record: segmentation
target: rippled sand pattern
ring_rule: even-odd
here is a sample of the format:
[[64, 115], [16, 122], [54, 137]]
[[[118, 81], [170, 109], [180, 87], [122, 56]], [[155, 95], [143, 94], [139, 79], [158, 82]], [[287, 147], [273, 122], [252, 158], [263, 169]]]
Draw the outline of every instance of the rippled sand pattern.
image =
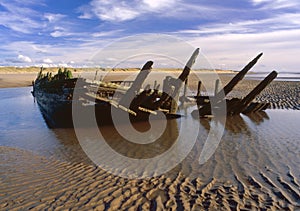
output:
[[179, 210], [220, 209], [227, 210], [234, 209], [251, 210], [261, 208], [277, 210], [283, 208], [293, 209], [299, 202], [299, 184], [292, 172], [288, 172], [289, 182], [280, 177], [274, 180], [266, 173], [259, 173], [263, 183], [251, 176], [244, 180], [236, 175], [237, 186], [231, 183], [221, 183], [214, 178], [207, 182], [202, 181], [198, 178], [191, 180], [181, 174], [172, 179], [163, 176], [145, 180], [129, 180], [111, 175], [94, 166], [51, 160], [30, 153], [25, 151], [1, 147], [1, 166], [6, 165], [6, 174], [1, 173], [1, 196], [0, 203], [1, 209], [17, 210], [34, 208], [39, 210], [44, 209], [53, 209], [60, 210], [72, 208], [84, 210], [94, 209], [101, 210], [107, 209], [114, 210], [122, 210], [127, 209], [131, 210], [142, 209], [149, 210], [164, 209]]

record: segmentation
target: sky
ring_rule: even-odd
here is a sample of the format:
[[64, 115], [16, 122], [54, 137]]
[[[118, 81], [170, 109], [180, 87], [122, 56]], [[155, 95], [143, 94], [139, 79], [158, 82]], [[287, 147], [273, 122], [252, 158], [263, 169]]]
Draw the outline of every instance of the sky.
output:
[[[276, 70], [280, 72], [300, 72], [299, 66], [300, 44], [300, 0], [231, 0], [221, 1], [213, 0], [209, 1], [199, 0], [131, 0], [127, 1], [107, 0], [63, 0], [59, 1], [51, 0], [1, 0], [0, 5], [0, 66], [72, 66], [76, 67], [91, 65], [90, 61], [98, 51], [109, 46], [113, 43], [118, 43], [122, 39], [129, 42], [136, 41], [145, 35], [152, 34], [166, 36], [181, 40], [194, 48], [198, 47], [215, 69], [228, 69], [239, 70], [260, 52], [265, 54], [255, 67], [255, 71], [260, 72]], [[187, 52], [174, 48], [174, 43], [170, 49], [167, 43], [156, 42], [152, 45], [164, 49], [164, 53], [168, 54], [167, 49], [178, 54]], [[129, 43], [127, 47], [134, 51], [135, 46]]]

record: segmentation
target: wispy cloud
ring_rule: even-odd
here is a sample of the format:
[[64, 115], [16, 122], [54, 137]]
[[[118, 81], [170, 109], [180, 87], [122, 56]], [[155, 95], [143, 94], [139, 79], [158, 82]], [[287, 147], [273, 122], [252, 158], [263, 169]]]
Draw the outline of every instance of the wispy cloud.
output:
[[31, 30], [40, 28], [43, 24], [38, 21], [34, 19], [40, 15], [34, 10], [23, 6], [13, 1], [7, 1], [5, 0], [0, 2], [0, 5], [5, 9], [4, 11], [0, 11], [0, 25], [13, 30], [14, 31], [24, 33], [31, 33]]
[[297, 9], [297, 6], [299, 11], [300, 2], [297, 0], [251, 0], [252, 4], [256, 6], [261, 6], [261, 9], [276, 10], [278, 9], [291, 8]]
[[[189, 7], [190, 5], [179, 0], [144, 0], [140, 1], [136, 0], [122, 1], [113, 0], [109, 1], [105, 0], [92, 0], [89, 5], [85, 5], [80, 8], [81, 13], [83, 14], [78, 17], [88, 19], [96, 17], [103, 21], [120, 22], [132, 20], [138, 18], [143, 18], [143, 16], [152, 15], [157, 15], [166, 17], [169, 16], [184, 18], [184, 17], [177, 13], [183, 10], [188, 14], [188, 11], [195, 10], [195, 7]], [[201, 7], [202, 10], [205, 7]], [[196, 8], [199, 9], [199, 7]]]
[[49, 13], [45, 13], [44, 16], [50, 23], [54, 23], [60, 20], [66, 16], [67, 15], [59, 14]]
[[289, 29], [298, 29], [300, 24], [300, 14], [288, 13], [287, 14], [277, 15], [273, 17], [264, 19], [256, 20], [250, 20], [233, 22], [225, 23], [215, 23], [203, 25], [199, 26], [194, 29], [188, 30], [182, 30], [178, 33], [197, 34], [201, 35], [220, 34], [237, 33], [242, 34], [255, 33], [259, 33], [278, 30]]
[[123, 31], [125, 30], [113, 30], [111, 31], [106, 31], [96, 32], [91, 35], [96, 38], [99, 37], [104, 37], [113, 36], [118, 34]]

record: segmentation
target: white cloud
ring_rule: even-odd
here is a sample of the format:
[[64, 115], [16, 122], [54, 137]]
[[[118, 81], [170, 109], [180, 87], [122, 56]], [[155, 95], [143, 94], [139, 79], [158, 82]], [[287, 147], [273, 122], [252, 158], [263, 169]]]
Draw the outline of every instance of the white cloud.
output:
[[113, 21], [124, 21], [133, 19], [138, 16], [139, 16], [139, 12], [135, 11], [134, 7], [130, 6], [129, 4], [125, 2], [121, 2], [114, 0], [110, 1], [102, 0], [93, 0], [91, 3], [92, 11], [98, 18], [102, 20]]
[[43, 63], [50, 64], [54, 63], [53, 62], [51, 59], [47, 58], [45, 59], [43, 59]]
[[91, 35], [94, 37], [100, 37], [113, 36], [117, 34], [118, 34], [124, 30], [111, 30], [113, 31], [108, 31], [96, 32]]
[[262, 5], [262, 9], [270, 10], [274, 10], [288, 8], [295, 9], [300, 6], [300, 2], [297, 0], [251, 0], [253, 4], [253, 5], [258, 6]]
[[269, 3], [275, 1], [273, 0], [252, 0], [252, 2], [254, 5], [258, 5], [264, 3]]
[[71, 33], [64, 30], [56, 30], [52, 32], [51, 31], [50, 35], [55, 38], [60, 37], [64, 37], [68, 36], [75, 35], [75, 33]]
[[143, 0], [142, 2], [147, 6], [151, 8], [152, 9], [156, 9], [160, 10], [160, 9], [173, 6], [175, 4], [176, 0]]
[[60, 14], [46, 13], [45, 12], [44, 17], [51, 23], [53, 23], [58, 21], [65, 17], [65, 15]]
[[241, 21], [230, 23], [224, 23], [208, 24], [199, 26], [195, 29], [185, 30], [179, 31], [179, 33], [194, 34], [202, 35], [219, 34], [223, 34], [234, 33], [239, 34], [258, 33], [272, 31], [288, 29], [298, 29], [300, 24], [300, 14], [296, 14], [290, 13], [292, 14], [284, 14], [275, 16], [270, 18], [258, 20], [251, 20]]
[[153, 13], [162, 15], [163, 16], [168, 16], [172, 11], [176, 10], [176, 8], [184, 6], [184, 4], [177, 5], [180, 3], [178, 0], [145, 0], [139, 1], [135, 0], [125, 1], [110, 0], [112, 1], [102, 0], [93, 0], [90, 2], [90, 6], [84, 6], [79, 9], [82, 13], [79, 18], [91, 19], [93, 15], [97, 17], [101, 20], [109, 21], [114, 22], [120, 22], [125, 21], [132, 20], [141, 16]]
[[30, 57], [26, 56], [20, 54], [19, 56], [18, 54], [18, 59], [20, 62], [31, 63], [32, 61], [32, 59]]

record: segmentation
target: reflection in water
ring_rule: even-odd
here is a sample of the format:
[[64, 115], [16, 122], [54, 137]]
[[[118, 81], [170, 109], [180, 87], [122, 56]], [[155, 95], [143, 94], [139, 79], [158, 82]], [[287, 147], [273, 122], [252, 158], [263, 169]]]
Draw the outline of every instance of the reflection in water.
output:
[[260, 112], [251, 113], [246, 116], [250, 119], [250, 120], [258, 125], [259, 125], [265, 121], [265, 120], [269, 120], [269, 118], [268, 114], [264, 111], [260, 111]]
[[[126, 139], [119, 134], [115, 127], [111, 126], [107, 127], [100, 127], [99, 129], [104, 139], [109, 146], [118, 153], [123, 155], [127, 157], [138, 159], [145, 159], [154, 157], [159, 155], [163, 153], [171, 147], [176, 141], [178, 137], [179, 133], [178, 125], [177, 120], [173, 119], [174, 120], [168, 120], [164, 131], [160, 137], [151, 143], [145, 144], [140, 144], [132, 142]], [[145, 129], [149, 128], [148, 122], [139, 122], [137, 123], [133, 123], [135, 129], [146, 132]], [[162, 124], [160, 120], [156, 120], [151, 122], [154, 124], [160, 125]], [[156, 131], [152, 131], [150, 136], [157, 137]], [[121, 125], [123, 131], [126, 131], [126, 127], [130, 127], [127, 125]], [[97, 137], [88, 137], [91, 139], [95, 139]]]
[[[235, 115], [233, 116], [227, 116], [226, 119], [225, 129], [228, 131], [230, 131], [233, 133], [245, 133], [247, 130], [249, 134], [250, 132], [248, 126], [245, 121], [244, 118], [246, 116], [242, 115]], [[265, 111], [261, 111], [259, 112], [258, 112], [247, 114], [247, 116], [251, 121], [257, 125], [261, 124], [262, 123], [266, 120], [268, 120], [270, 119], [266, 112]], [[211, 123], [216, 120], [208, 118], [207, 118], [200, 118], [199, 122], [208, 132], [211, 128]]]

